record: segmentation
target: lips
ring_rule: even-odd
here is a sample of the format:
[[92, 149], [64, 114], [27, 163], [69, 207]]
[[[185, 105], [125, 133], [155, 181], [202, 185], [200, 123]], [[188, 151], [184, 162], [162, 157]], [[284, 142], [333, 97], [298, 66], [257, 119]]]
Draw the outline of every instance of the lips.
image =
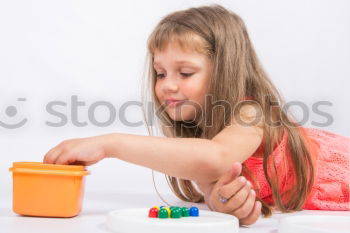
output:
[[169, 106], [177, 106], [185, 102], [185, 100], [168, 99], [166, 101], [166, 105]]

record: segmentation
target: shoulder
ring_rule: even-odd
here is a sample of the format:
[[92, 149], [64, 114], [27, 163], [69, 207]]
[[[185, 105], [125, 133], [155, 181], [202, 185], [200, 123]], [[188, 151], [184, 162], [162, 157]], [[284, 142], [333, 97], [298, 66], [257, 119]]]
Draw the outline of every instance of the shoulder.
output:
[[223, 130], [216, 135], [212, 140], [216, 142], [221, 144], [225, 149], [228, 154], [232, 155], [231, 160], [230, 162], [236, 161], [243, 162], [254, 153], [261, 143], [262, 142], [263, 134], [262, 121], [258, 108], [251, 105], [245, 105], [240, 108], [238, 113], [233, 115], [229, 125], [225, 126]]
[[262, 133], [262, 131], [264, 123], [264, 115], [261, 106], [257, 103], [250, 103], [252, 102], [244, 104], [239, 105], [234, 109], [234, 113], [231, 122], [231, 124], [239, 124], [248, 127], [254, 127], [261, 130]]

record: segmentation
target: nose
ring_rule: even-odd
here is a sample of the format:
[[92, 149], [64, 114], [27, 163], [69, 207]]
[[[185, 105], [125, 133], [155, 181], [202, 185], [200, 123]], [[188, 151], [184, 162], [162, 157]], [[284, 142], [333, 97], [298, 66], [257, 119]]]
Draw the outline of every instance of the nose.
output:
[[163, 88], [164, 92], [177, 92], [179, 88], [179, 87], [176, 77], [172, 76], [172, 77], [167, 76], [169, 77], [165, 78], [164, 83], [162, 84], [164, 84]]

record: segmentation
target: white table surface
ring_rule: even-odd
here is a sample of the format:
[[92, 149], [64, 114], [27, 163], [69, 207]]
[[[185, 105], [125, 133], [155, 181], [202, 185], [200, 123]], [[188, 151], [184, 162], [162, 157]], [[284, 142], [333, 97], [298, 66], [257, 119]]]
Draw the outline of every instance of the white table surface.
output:
[[[49, 218], [29, 217], [19, 216], [12, 212], [12, 197], [2, 192], [0, 202], [0, 233], [49, 233], [106, 233], [110, 232], [105, 228], [106, 216], [108, 212], [116, 209], [133, 208], [140, 208], [144, 207], [149, 208], [155, 205], [162, 205], [162, 203], [155, 193], [132, 193], [123, 191], [118, 193], [104, 192], [91, 192], [85, 193], [82, 212], [78, 216], [71, 218]], [[335, 215], [350, 216], [350, 211], [301, 211], [294, 213], [286, 214], [276, 213], [270, 218], [261, 218], [254, 224], [248, 227], [240, 227], [240, 232], [245, 233], [277, 233], [278, 220], [284, 217], [294, 215], [308, 215], [312, 214], [323, 215]], [[190, 203], [182, 202], [172, 195], [167, 195], [166, 198], [172, 205], [185, 206], [190, 206]], [[201, 209], [207, 209], [205, 205], [201, 204], [195, 204]]]

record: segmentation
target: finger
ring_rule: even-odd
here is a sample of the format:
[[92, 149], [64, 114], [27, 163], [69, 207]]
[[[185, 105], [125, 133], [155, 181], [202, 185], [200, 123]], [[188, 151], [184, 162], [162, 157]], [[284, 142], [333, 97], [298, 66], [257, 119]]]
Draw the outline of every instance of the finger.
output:
[[228, 201], [224, 202], [220, 200], [223, 198], [229, 200], [232, 196], [236, 195], [236, 193], [247, 185], [247, 181], [245, 177], [242, 176], [235, 179], [235, 180], [228, 184], [221, 187], [217, 187], [213, 192], [212, 196], [211, 201], [215, 206], [217, 208], [224, 211], [225, 212], [230, 212], [235, 209], [242, 205], [244, 200], [241, 202], [236, 201], [233, 206], [232, 203], [230, 206], [226, 205]]
[[65, 156], [67, 155], [61, 155], [63, 156], [59, 156], [55, 162], [55, 164], [62, 165], [67, 165], [71, 164], [75, 162], [75, 161], [76, 160], [71, 157]]
[[55, 164], [67, 165], [76, 162], [76, 159], [72, 154], [64, 153], [57, 157], [57, 158], [55, 162]]
[[57, 157], [61, 152], [61, 148], [57, 147], [52, 148], [49, 152], [48, 151], [44, 157], [44, 161], [43, 162], [45, 163], [54, 164], [55, 161]]
[[89, 163], [82, 161], [76, 161], [72, 163], [69, 164], [72, 165], [81, 165], [86, 166], [84, 165], [89, 165]]
[[75, 165], [88, 166], [92, 165], [98, 162], [97, 160], [95, 161], [75, 161], [71, 163], [68, 164], [72, 165]]
[[253, 211], [256, 197], [256, 194], [254, 190], [251, 190], [249, 195], [247, 199], [242, 206], [235, 210], [233, 213], [237, 218], [241, 219], [245, 218]]
[[220, 187], [219, 186], [218, 193], [219, 195], [227, 199], [231, 198], [233, 196], [241, 189], [246, 185], [247, 185], [247, 181], [245, 177], [244, 176], [240, 176], [233, 181], [227, 184]]
[[43, 159], [43, 163], [48, 163], [50, 153], [51, 154], [55, 148], [50, 149], [46, 154], [45, 154]]
[[242, 169], [242, 165], [238, 162], [236, 162], [232, 165], [231, 169], [220, 178], [217, 183], [219, 187], [220, 186], [226, 184], [232, 181], [240, 174]]
[[251, 191], [251, 185], [247, 185], [250, 183], [246, 183], [248, 184], [246, 185], [241, 189], [233, 196], [232, 196], [226, 204], [225, 207], [226, 210], [232, 212], [241, 207], [247, 199]]
[[257, 201], [256, 200], [253, 211], [245, 218], [240, 220], [240, 225], [249, 225], [253, 224], [258, 220], [261, 215], [261, 202]]
[[[249, 194], [251, 187], [252, 186], [248, 184], [250, 183], [246, 183], [246, 184], [242, 186], [243, 187], [239, 189], [237, 188], [238, 191], [236, 193], [235, 192], [231, 198], [228, 198], [228, 202], [224, 203], [223, 203], [219, 201], [219, 197], [223, 195], [218, 192], [217, 193], [217, 197], [213, 197], [212, 201], [218, 209], [225, 213], [231, 213], [243, 205], [247, 198]], [[235, 187], [230, 187], [230, 189], [235, 189]]]

